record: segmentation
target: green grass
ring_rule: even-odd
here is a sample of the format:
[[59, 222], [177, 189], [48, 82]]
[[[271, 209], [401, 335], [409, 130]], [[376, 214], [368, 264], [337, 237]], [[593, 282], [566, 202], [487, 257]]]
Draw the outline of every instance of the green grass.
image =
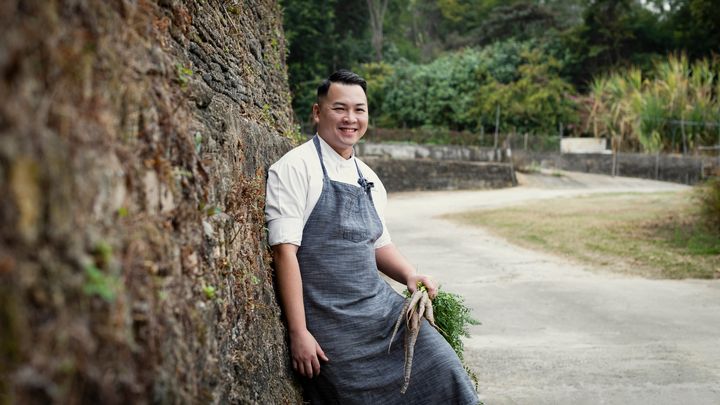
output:
[[584, 262], [605, 267], [610, 270], [653, 278], [720, 278], [720, 237], [705, 227], [696, 210], [697, 204], [690, 193], [617, 193], [541, 201], [509, 208], [462, 213], [446, 216], [454, 221], [481, 226], [502, 237], [523, 246], [566, 256]]

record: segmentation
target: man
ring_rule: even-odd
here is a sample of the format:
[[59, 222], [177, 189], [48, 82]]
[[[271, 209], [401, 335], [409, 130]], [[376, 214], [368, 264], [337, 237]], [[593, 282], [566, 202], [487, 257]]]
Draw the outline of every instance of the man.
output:
[[320, 85], [312, 114], [318, 133], [313, 139], [289, 152], [271, 167], [268, 175], [266, 213], [282, 306], [287, 319], [293, 368], [302, 376], [306, 395], [312, 403], [412, 403], [477, 404], [477, 398], [468, 377], [452, 349], [432, 327], [422, 328], [417, 343], [411, 384], [406, 394], [400, 394], [403, 378], [404, 351], [401, 344], [396, 344], [388, 354], [389, 338], [403, 302], [402, 298], [378, 275], [378, 270], [414, 291], [419, 281], [426, 285], [432, 299], [438, 291], [430, 277], [418, 274], [392, 243], [382, 217], [387, 197], [384, 187], [373, 171], [353, 155], [353, 147], [366, 132], [368, 124], [368, 110], [365, 81], [353, 72], [341, 70], [332, 75]]

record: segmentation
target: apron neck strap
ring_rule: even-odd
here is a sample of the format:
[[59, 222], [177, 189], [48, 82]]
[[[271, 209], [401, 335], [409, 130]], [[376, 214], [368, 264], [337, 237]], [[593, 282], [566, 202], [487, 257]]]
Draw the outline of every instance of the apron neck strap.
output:
[[[360, 169], [356, 159], [353, 158], [359, 178], [358, 183], [370, 197], [371, 195], [370, 189], [374, 187], [374, 182], [368, 182], [364, 177]], [[313, 138], [313, 142], [315, 146], [320, 162], [323, 172], [324, 178], [329, 178], [326, 168], [323, 161], [321, 147], [319, 137], [317, 134]]]
[[322, 168], [323, 174], [325, 178], [328, 178], [328, 176], [326, 168], [323, 161], [320, 143], [319, 138], [320, 137], [316, 134], [313, 138], [313, 142], [315, 146], [320, 162]]

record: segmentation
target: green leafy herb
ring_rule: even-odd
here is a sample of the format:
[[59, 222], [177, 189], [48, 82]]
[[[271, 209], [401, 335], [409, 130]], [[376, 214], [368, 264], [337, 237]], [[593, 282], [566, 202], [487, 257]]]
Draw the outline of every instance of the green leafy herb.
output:
[[443, 291], [439, 291], [433, 302], [436, 324], [445, 332], [444, 337], [455, 351], [460, 359], [463, 359], [464, 346], [461, 337], [470, 337], [468, 328], [472, 325], [478, 325], [481, 323], [470, 316], [470, 309], [466, 306], [462, 297], [456, 294]]

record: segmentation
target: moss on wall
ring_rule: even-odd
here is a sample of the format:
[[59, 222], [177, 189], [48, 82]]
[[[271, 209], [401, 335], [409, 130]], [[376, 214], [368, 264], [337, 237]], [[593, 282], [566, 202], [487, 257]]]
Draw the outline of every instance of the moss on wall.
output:
[[0, 172], [0, 403], [299, 403], [299, 389], [293, 381], [263, 231], [263, 198], [266, 167], [291, 146], [287, 138], [293, 131], [284, 61], [285, 46], [279, 7], [274, 0], [243, 1], [199, 0], [191, 1], [11, 0], [0, 3]]

